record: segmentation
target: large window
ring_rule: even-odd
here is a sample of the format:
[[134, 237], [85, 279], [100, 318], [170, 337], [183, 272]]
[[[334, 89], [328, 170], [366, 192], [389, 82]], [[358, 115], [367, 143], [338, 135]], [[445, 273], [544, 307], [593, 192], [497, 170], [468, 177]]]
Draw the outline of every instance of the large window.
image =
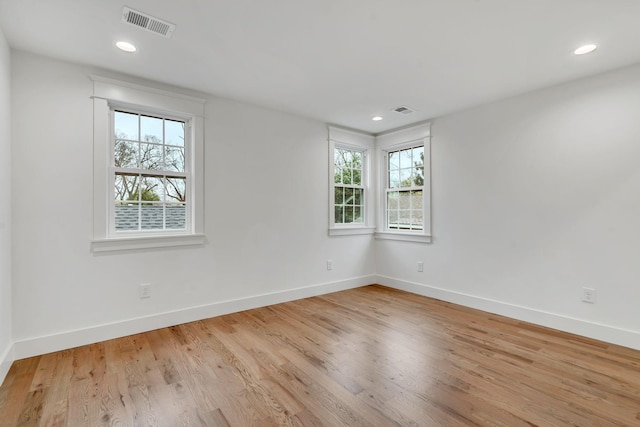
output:
[[420, 145], [393, 151], [388, 151], [386, 164], [387, 168], [386, 203], [386, 228], [390, 230], [424, 230], [424, 217], [423, 213], [424, 207], [424, 146]]
[[188, 192], [191, 179], [191, 172], [186, 157], [189, 153], [189, 144], [188, 133], [184, 129], [190, 125], [186, 120], [159, 115], [142, 114], [131, 110], [113, 109], [112, 114], [113, 122], [112, 181], [113, 197], [111, 233], [185, 231], [191, 228], [189, 212], [191, 198]]

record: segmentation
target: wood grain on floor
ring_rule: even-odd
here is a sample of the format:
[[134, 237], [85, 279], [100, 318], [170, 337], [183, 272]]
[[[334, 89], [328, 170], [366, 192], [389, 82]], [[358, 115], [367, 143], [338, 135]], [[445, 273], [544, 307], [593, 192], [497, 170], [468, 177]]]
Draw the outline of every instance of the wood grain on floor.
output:
[[640, 352], [380, 286], [374, 285], [227, 315], [17, 361], [13, 365], [0, 390], [0, 426], [343, 426], [640, 426]]

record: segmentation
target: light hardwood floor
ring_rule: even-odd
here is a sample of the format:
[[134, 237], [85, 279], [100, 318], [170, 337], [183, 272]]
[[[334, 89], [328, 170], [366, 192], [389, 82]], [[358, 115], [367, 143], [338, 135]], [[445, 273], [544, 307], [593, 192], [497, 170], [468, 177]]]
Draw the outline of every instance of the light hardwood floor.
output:
[[14, 362], [0, 390], [0, 426], [89, 426], [112, 425], [135, 426], [267, 426], [271, 425], [376, 426], [399, 425], [440, 426], [640, 426], [640, 352], [564, 333], [380, 286], [370, 286], [204, 320]]

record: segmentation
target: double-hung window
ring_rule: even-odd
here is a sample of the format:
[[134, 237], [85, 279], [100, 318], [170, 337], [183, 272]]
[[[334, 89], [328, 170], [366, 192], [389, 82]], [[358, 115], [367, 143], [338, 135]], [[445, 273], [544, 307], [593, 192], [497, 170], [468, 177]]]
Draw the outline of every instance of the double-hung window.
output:
[[364, 175], [364, 167], [365, 151], [338, 146], [334, 148], [334, 218], [335, 224], [364, 224], [365, 220], [365, 188], [363, 183]]
[[366, 234], [373, 234], [375, 229], [373, 225], [374, 211], [373, 202], [375, 198], [370, 189], [371, 175], [371, 163], [370, 154], [374, 145], [374, 140], [372, 136], [331, 126], [329, 126], [329, 156], [330, 162], [329, 185], [329, 216], [330, 220], [329, 235]]
[[111, 235], [146, 232], [151, 233], [183, 232], [191, 229], [191, 217], [189, 213], [191, 207], [189, 190], [191, 182], [191, 172], [188, 156], [190, 152], [189, 131], [190, 123], [187, 119], [114, 108], [111, 112], [113, 124], [112, 167], [110, 175], [112, 182], [113, 199], [110, 229]]
[[431, 242], [430, 147], [430, 124], [422, 124], [377, 136], [376, 141], [379, 149], [380, 187], [380, 194], [378, 228], [375, 238], [411, 241], [416, 242]]
[[391, 230], [403, 230], [407, 231], [424, 230], [424, 144], [386, 152], [386, 184], [385, 211], [386, 229]]
[[194, 245], [204, 244], [204, 99], [180, 93], [92, 75], [94, 86], [93, 102], [94, 106], [94, 158], [93, 165], [94, 201], [93, 206], [94, 226], [91, 250], [96, 252]]

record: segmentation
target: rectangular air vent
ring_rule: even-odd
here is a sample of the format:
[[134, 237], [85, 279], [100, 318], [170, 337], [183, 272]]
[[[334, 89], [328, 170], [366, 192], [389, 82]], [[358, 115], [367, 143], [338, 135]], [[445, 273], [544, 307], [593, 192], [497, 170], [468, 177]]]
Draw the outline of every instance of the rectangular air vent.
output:
[[125, 6], [123, 10], [122, 22], [131, 25], [138, 27], [162, 36], [166, 38], [170, 37], [175, 29], [176, 25], [151, 16], [147, 14], [134, 10]]
[[401, 106], [394, 108], [392, 111], [402, 114], [410, 114], [414, 112], [414, 110], [406, 106]]

